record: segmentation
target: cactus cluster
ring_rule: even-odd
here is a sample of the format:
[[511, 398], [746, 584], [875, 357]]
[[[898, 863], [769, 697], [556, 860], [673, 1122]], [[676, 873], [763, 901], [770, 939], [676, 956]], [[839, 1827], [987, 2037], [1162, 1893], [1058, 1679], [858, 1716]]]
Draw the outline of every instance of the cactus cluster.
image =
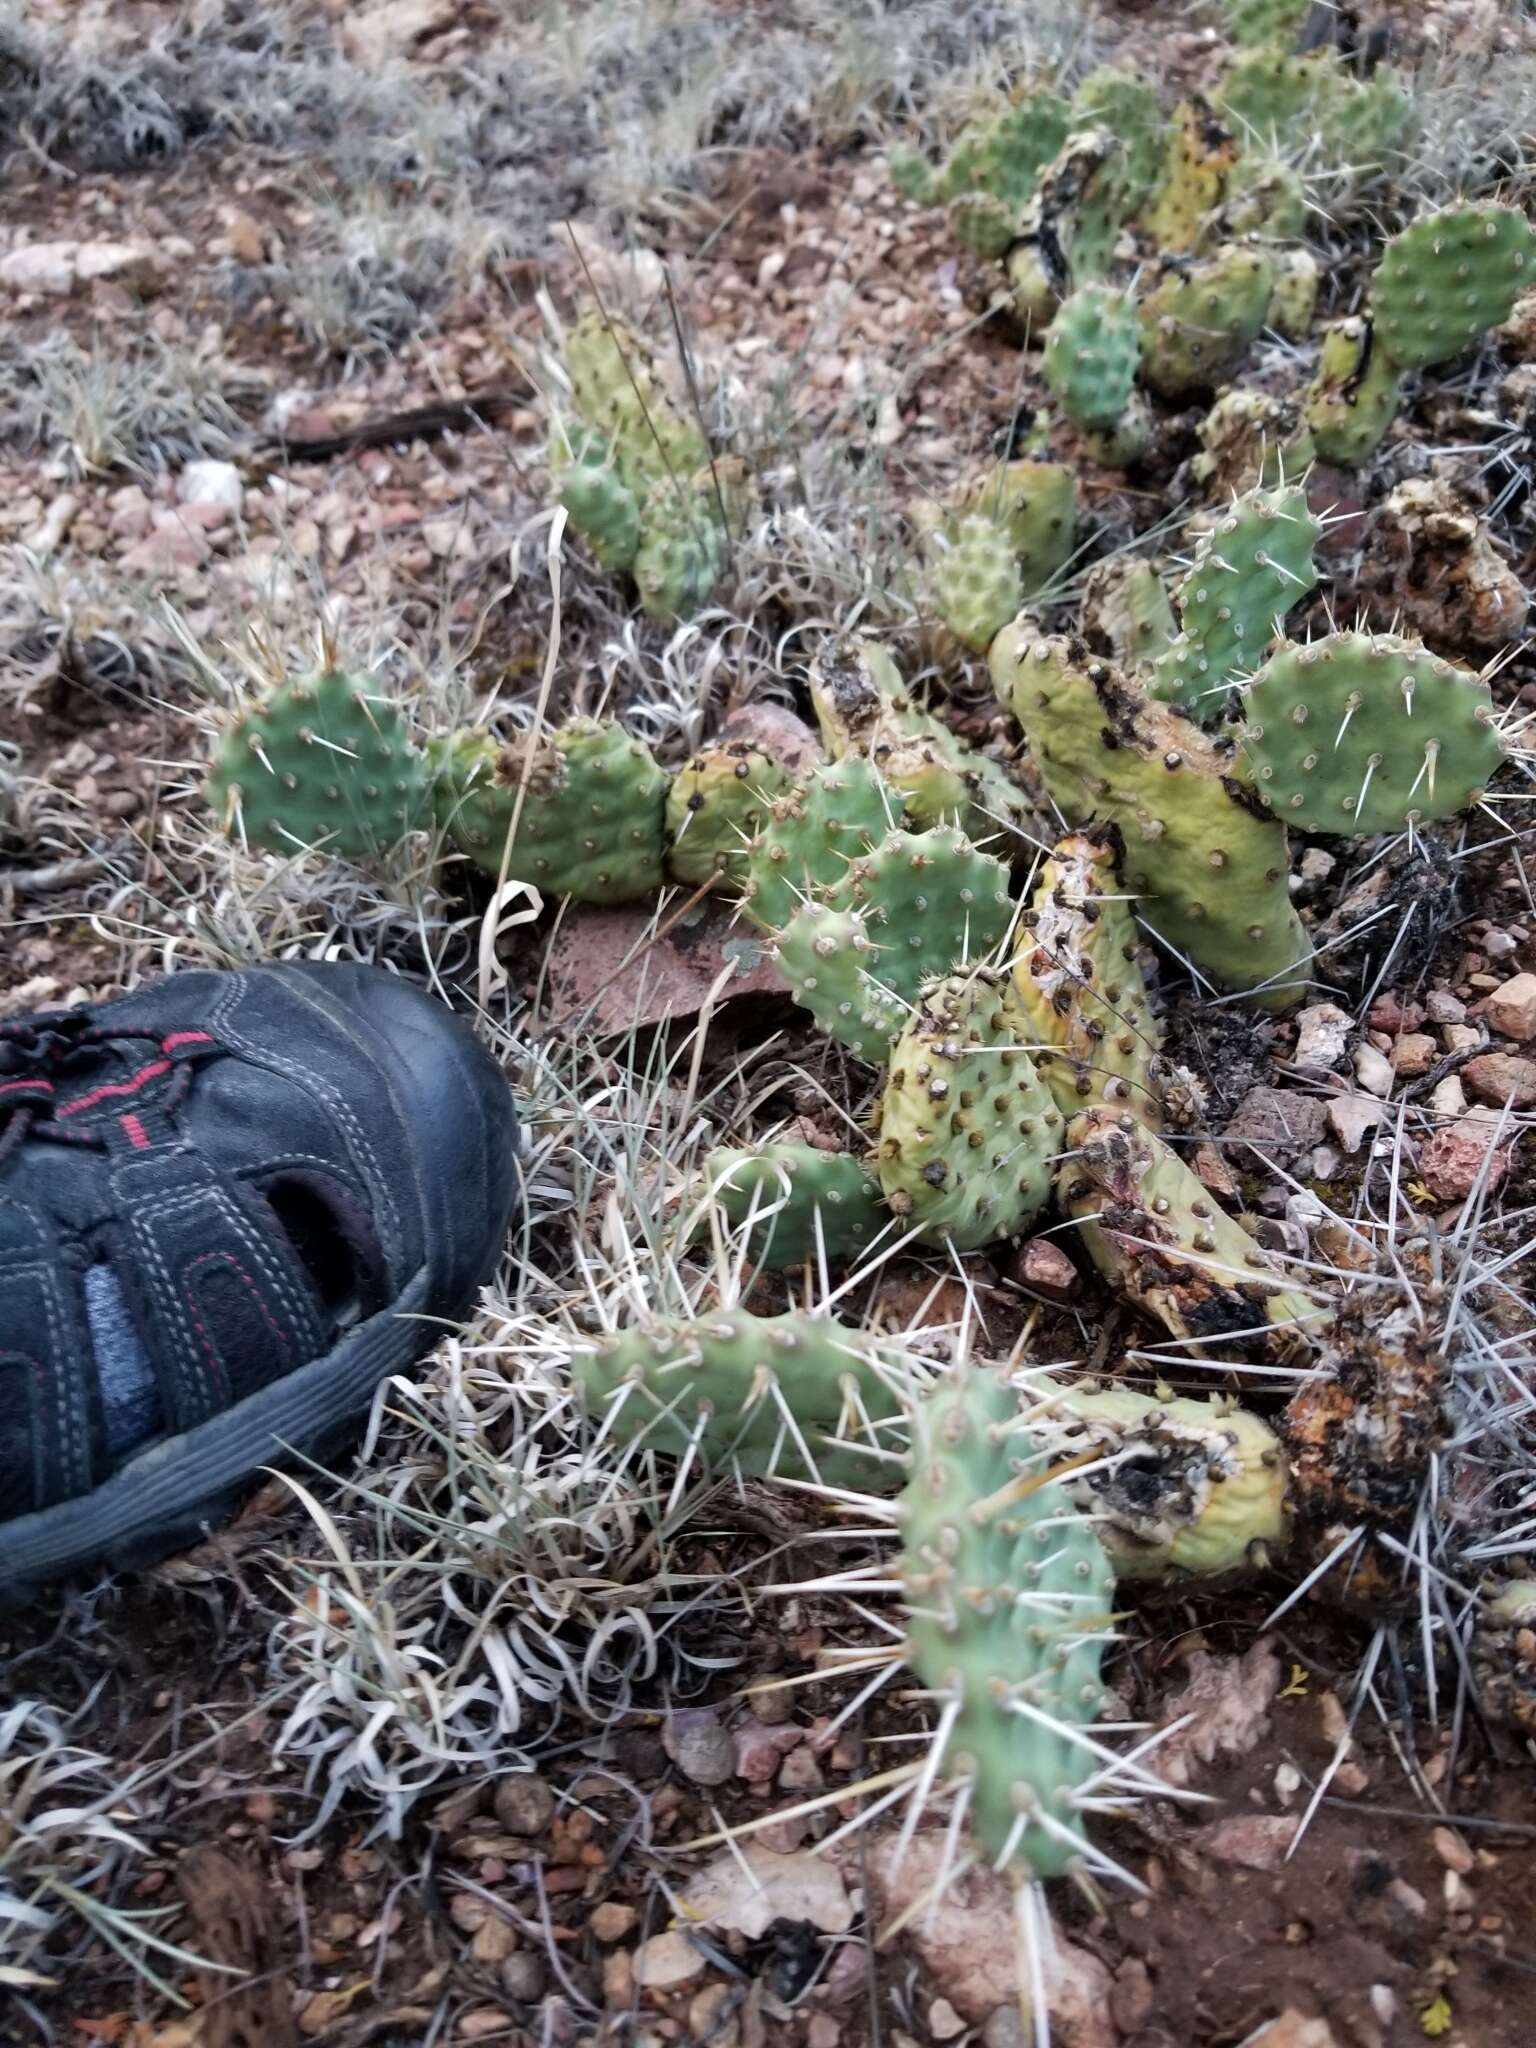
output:
[[555, 417], [551, 431], [550, 470], [562, 504], [601, 567], [632, 574], [646, 613], [661, 621], [685, 619], [708, 602], [725, 568], [732, 540], [750, 512], [751, 494], [739, 463], [714, 457], [688, 403], [669, 388], [653, 352], [633, 330], [602, 310], [582, 314], [565, 339], [564, 366], [574, 417]]
[[1039, 595], [1072, 556], [1075, 531], [1075, 481], [1070, 470], [1059, 464], [1030, 460], [1010, 462], [957, 494], [956, 502], [931, 524], [925, 537], [929, 567], [929, 594], [936, 614], [963, 646], [981, 653], [1023, 603]]

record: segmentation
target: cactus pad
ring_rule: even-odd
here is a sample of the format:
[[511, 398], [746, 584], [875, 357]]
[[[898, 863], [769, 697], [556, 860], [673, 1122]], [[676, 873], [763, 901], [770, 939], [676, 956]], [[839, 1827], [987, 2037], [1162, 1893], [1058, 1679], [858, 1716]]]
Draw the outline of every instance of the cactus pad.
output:
[[1275, 1265], [1247, 1232], [1221, 1209], [1207, 1188], [1167, 1144], [1130, 1113], [1101, 1107], [1084, 1112], [1068, 1127], [1066, 1156], [1058, 1169], [1057, 1196], [1064, 1213], [1081, 1223], [1080, 1240], [1099, 1270], [1128, 1300], [1157, 1319], [1174, 1339], [1240, 1348], [1254, 1332], [1270, 1328], [1264, 1347], [1274, 1356], [1294, 1362], [1309, 1349], [1305, 1327], [1321, 1313], [1306, 1295], [1287, 1287]]
[[1015, 555], [1026, 596], [1043, 589], [1071, 557], [1074, 548], [1076, 510], [1074, 473], [1063, 464], [1022, 458], [999, 466], [960, 493], [955, 509], [958, 516], [977, 515], [1004, 526]]
[[1043, 869], [1032, 900], [1029, 924], [1013, 966], [1015, 994], [1037, 1066], [1061, 1106], [1072, 1116], [1095, 1101], [1130, 1109], [1155, 1126], [1160, 1120], [1152, 1073], [1163, 1037], [1149, 1000], [1139, 934], [1117, 875], [1115, 834], [1072, 833], [1059, 843]]
[[1115, 136], [1121, 148], [1109, 168], [1117, 218], [1127, 219], [1140, 210], [1155, 188], [1162, 166], [1167, 139], [1166, 124], [1155, 87], [1128, 72], [1103, 67], [1088, 74], [1077, 88], [1072, 105], [1073, 126], [1107, 130]]
[[1123, 1459], [1112, 1468], [1065, 1480], [1067, 1492], [1094, 1517], [1118, 1578], [1159, 1579], [1171, 1574], [1205, 1576], [1239, 1571], [1286, 1544], [1288, 1463], [1280, 1440], [1263, 1420], [1226, 1399], [1158, 1398], [1147, 1392], [1121, 1388], [1087, 1390], [1074, 1385], [1061, 1387], [1042, 1438], [1060, 1433], [1061, 1450], [1077, 1454], [1091, 1444]]
[[917, 1682], [948, 1700], [939, 1773], [968, 1781], [970, 1825], [988, 1858], [1015, 1879], [1048, 1878], [1066, 1870], [1083, 1846], [1071, 1819], [1072, 1792], [1100, 1769], [1099, 1756], [1072, 1731], [1095, 1720], [1101, 1708], [1101, 1636], [1111, 1623], [1113, 1572], [1092, 1523], [1074, 1509], [1063, 1487], [1050, 1479], [1041, 1449], [1018, 1425], [1018, 1398], [997, 1379], [962, 1371], [932, 1390], [913, 1420], [913, 1476], [901, 1498], [901, 1574], [908, 1613], [908, 1657]]
[[[576, 1351], [571, 1366], [584, 1406], [612, 1440], [680, 1458], [694, 1451], [707, 1471], [806, 1479], [850, 1487], [880, 1481], [899, 1432], [915, 1369], [900, 1353], [821, 1317], [796, 1312], [761, 1318], [738, 1309], [683, 1323], [670, 1321], [605, 1337], [596, 1349]], [[859, 1448], [861, 1442], [886, 1456], [872, 1457]]]
[[996, 690], [1018, 718], [1048, 791], [1069, 822], [1081, 824], [1094, 816], [1118, 826], [1124, 840], [1123, 878], [1148, 928], [1222, 986], [1247, 989], [1265, 1005], [1285, 1007], [1306, 984], [1312, 946], [1290, 901], [1285, 832], [1235, 776], [1229, 755], [1171, 708], [1142, 698], [1108, 663], [1097, 660], [1081, 644], [1047, 639], [1022, 620], [999, 636], [988, 659]]
[[774, 803], [749, 853], [744, 907], [749, 918], [762, 930], [777, 931], [787, 924], [802, 901], [832, 889], [844, 876], [850, 861], [865, 853], [903, 820], [903, 798], [867, 760], [853, 756], [818, 766], [798, 789]]
[[1225, 11], [1232, 41], [1240, 46], [1251, 47], [1271, 43], [1283, 43], [1296, 35], [1307, 12], [1311, 0], [1225, 0]]
[[930, 592], [936, 615], [965, 647], [983, 653], [997, 632], [1016, 615], [1024, 599], [1024, 587], [1018, 563], [1005, 526], [999, 521], [976, 514], [960, 517], [931, 541]]
[[1198, 718], [1211, 719], [1221, 710], [1230, 683], [1254, 671], [1277, 632], [1284, 615], [1317, 585], [1312, 550], [1322, 531], [1299, 486], [1273, 491], [1254, 489], [1233, 503], [1199, 542], [1192, 565], [1175, 592], [1181, 631], [1152, 666], [1149, 692]]
[[920, 1226], [924, 1242], [970, 1250], [1021, 1230], [1049, 1200], [1052, 1163], [1059, 1149], [1065, 1120], [1021, 1043], [1004, 976], [974, 968], [925, 988], [916, 1013], [891, 1052], [891, 1066], [881, 1106], [876, 1161], [881, 1187], [902, 1227]]
[[1403, 371], [1376, 342], [1370, 323], [1356, 316], [1331, 325], [1324, 336], [1317, 371], [1304, 396], [1305, 419], [1318, 457], [1333, 464], [1354, 465], [1366, 461], [1380, 443], [1397, 412], [1402, 392]]
[[1244, 692], [1247, 721], [1243, 744], [1256, 789], [1281, 817], [1305, 829], [1356, 834], [1400, 829], [1406, 821], [1452, 816], [1477, 800], [1504, 757], [1487, 684], [1468, 670], [1434, 656], [1421, 644], [1395, 636], [1344, 632], [1308, 644], [1283, 646], [1255, 675]]
[[383, 695], [371, 693], [364, 682], [328, 669], [308, 678], [281, 683], [266, 700], [247, 711], [223, 737], [208, 778], [207, 795], [230, 833], [258, 847], [287, 855], [313, 847], [356, 858], [383, 853], [427, 820], [429, 796], [425, 766], [400, 715]]
[[781, 1268], [816, 1261], [822, 1252], [832, 1262], [855, 1257], [891, 1222], [876, 1179], [864, 1162], [850, 1155], [827, 1152], [802, 1143], [784, 1142], [746, 1150], [718, 1149], [707, 1156], [702, 1169], [708, 1185], [732, 1226], [750, 1225], [749, 1256], [755, 1264]]
[[1423, 369], [1444, 361], [1471, 346], [1490, 327], [1506, 319], [1519, 293], [1536, 280], [1536, 232], [1522, 214], [1506, 206], [1484, 203], [1447, 208], [1418, 219], [1389, 241], [1369, 288], [1377, 341], [1394, 363], [1406, 369]]
[[1275, 268], [1272, 253], [1261, 247], [1232, 243], [1206, 258], [1165, 262], [1141, 306], [1143, 380], [1157, 393], [1170, 399], [1210, 388], [1262, 329], [1274, 286]]
[[564, 362], [577, 414], [610, 443], [624, 483], [638, 495], [658, 480], [681, 481], [707, 465], [710, 452], [700, 427], [662, 382], [652, 350], [636, 333], [600, 310], [583, 313], [566, 336]]
[[1181, 252], [1196, 248], [1209, 217], [1221, 202], [1227, 176], [1237, 155], [1232, 138], [1203, 101], [1183, 101], [1174, 111], [1157, 188], [1143, 214], [1143, 225], [1154, 247], [1163, 252]]
[[[506, 855], [508, 876], [591, 903], [618, 903], [649, 895], [663, 883], [667, 777], [645, 745], [617, 726], [576, 719], [546, 738], [518, 737], [503, 746], [487, 735], [463, 735], [453, 743], [440, 766], [435, 795], [441, 821], [459, 848], [492, 876], [499, 876]], [[509, 857], [505, 845], [525, 778], [526, 788]]]
[[864, 916], [842, 904], [813, 899], [801, 905], [778, 936], [775, 953], [778, 967], [796, 999], [828, 1035], [871, 1064], [883, 1064], [890, 1045], [906, 1024], [907, 1007], [892, 991], [886, 976], [901, 964], [881, 970], [883, 948], [877, 948]]
[[1134, 302], [1127, 293], [1092, 283], [1079, 287], [1059, 308], [1046, 335], [1044, 367], [1048, 384], [1071, 420], [1090, 428], [1113, 428], [1124, 414], [1131, 400], [1140, 351], [1140, 329]]
[[1192, 460], [1192, 472], [1211, 498], [1233, 496], [1260, 486], [1269, 491], [1304, 474], [1314, 457], [1311, 438], [1297, 401], [1247, 389], [1232, 389], [1224, 392], [1198, 426], [1202, 452]]
[[696, 886], [716, 877], [738, 888], [746, 881], [750, 847], [766, 819], [772, 801], [787, 794], [793, 780], [783, 764], [745, 741], [731, 741], [704, 749], [693, 756], [672, 781], [666, 797], [666, 824], [669, 841], [668, 866], [675, 880]]
[[729, 539], [722, 523], [713, 479], [708, 471], [688, 481], [655, 483], [644, 502], [641, 538], [631, 567], [646, 615], [664, 623], [687, 619], [708, 603], [729, 559]]

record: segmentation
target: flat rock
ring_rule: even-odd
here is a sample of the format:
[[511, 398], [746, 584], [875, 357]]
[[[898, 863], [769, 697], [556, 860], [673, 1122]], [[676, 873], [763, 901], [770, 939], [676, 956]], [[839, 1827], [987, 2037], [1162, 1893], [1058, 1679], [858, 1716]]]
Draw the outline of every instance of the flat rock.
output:
[[75, 289], [77, 278], [75, 262], [79, 247], [77, 242], [58, 241], [25, 245], [8, 253], [0, 262], [0, 284], [15, 292], [52, 296], [67, 295]]
[[751, 743], [798, 775], [815, 767], [824, 757], [821, 743], [813, 729], [787, 707], [765, 702], [750, 702], [732, 710], [723, 722], [717, 737], [720, 742], [739, 740]]
[[231, 462], [212, 459], [189, 462], [182, 470], [177, 481], [177, 496], [184, 506], [215, 507], [230, 515], [239, 515], [244, 503], [244, 484], [238, 468]]
[[1321, 2018], [1308, 2018], [1293, 2008], [1288, 2009], [1239, 2043], [1239, 2048], [1339, 2048], [1338, 2040], [1328, 2023]]
[[1485, 1013], [1491, 1029], [1506, 1038], [1521, 1042], [1536, 1039], [1536, 973], [1526, 971], [1504, 982], [1488, 996]]
[[1044, 1238], [1027, 1240], [1020, 1248], [1014, 1262], [1014, 1278], [1020, 1286], [1050, 1302], [1064, 1305], [1075, 1299], [1081, 1290], [1081, 1277], [1069, 1255], [1054, 1241]]
[[1325, 1138], [1325, 1105], [1321, 1099], [1304, 1093], [1257, 1085], [1244, 1096], [1222, 1134], [1225, 1142], [1248, 1145], [1262, 1163], [1288, 1166]]
[[662, 1727], [662, 1744], [667, 1755], [682, 1773], [695, 1784], [717, 1786], [726, 1783], [735, 1772], [735, 1747], [730, 1733], [710, 1708], [679, 1709], [667, 1715]]
[[1205, 1829], [1199, 1838], [1200, 1845], [1213, 1860], [1263, 1872], [1277, 1872], [1283, 1865], [1300, 1822], [1296, 1816], [1249, 1814], [1232, 1816]]
[[1536, 1059], [1510, 1053], [1494, 1052], [1482, 1055], [1468, 1062], [1461, 1072], [1465, 1085], [1479, 1101], [1498, 1108], [1510, 1102], [1517, 1111], [1536, 1106]]
[[1326, 1118], [1329, 1127], [1346, 1153], [1354, 1155], [1368, 1136], [1383, 1121], [1387, 1107], [1379, 1100], [1363, 1094], [1345, 1093], [1330, 1098], [1326, 1105]]
[[765, 1785], [772, 1781], [787, 1754], [805, 1742], [807, 1730], [795, 1724], [767, 1725], [749, 1715], [731, 1730], [735, 1775], [749, 1783]]
[[1368, 1093], [1379, 1098], [1390, 1096], [1394, 1078], [1394, 1068], [1391, 1060], [1373, 1045], [1361, 1044], [1355, 1050], [1352, 1063], [1356, 1077], [1361, 1087]]
[[684, 1895], [687, 1908], [701, 1926], [739, 1932], [756, 1940], [778, 1919], [809, 1923], [825, 1934], [845, 1933], [853, 1922], [853, 1905], [837, 1862], [804, 1850], [780, 1855], [754, 1840], [720, 1851], [690, 1882]]
[[689, 1982], [702, 1974], [707, 1966], [706, 1958], [693, 1943], [685, 1931], [673, 1929], [652, 1937], [637, 1948], [632, 1959], [633, 1980], [638, 1986], [654, 1990], [665, 1989]]
[[1221, 1757], [1242, 1755], [1251, 1751], [1268, 1731], [1273, 1702], [1283, 1680], [1280, 1659], [1267, 1641], [1259, 1641], [1240, 1657], [1195, 1650], [1188, 1661], [1189, 1680], [1178, 1694], [1164, 1703], [1161, 1720], [1166, 1727], [1181, 1721], [1185, 1724], [1150, 1753], [1149, 1769], [1173, 1786], [1187, 1786], [1197, 1779], [1201, 1767]]
[[547, 965], [552, 1015], [558, 1020], [589, 1004], [584, 1022], [595, 1035], [607, 1035], [696, 1014], [718, 984], [717, 1003], [747, 994], [787, 994], [763, 937], [735, 917], [730, 904], [706, 898], [663, 939], [653, 938], [659, 921], [655, 905], [570, 907], [549, 950]]
[[1435, 1037], [1423, 1032], [1409, 1032], [1400, 1036], [1394, 1043], [1390, 1057], [1393, 1071], [1399, 1077], [1417, 1077], [1427, 1072], [1440, 1053]]
[[1485, 1173], [1490, 1192], [1497, 1189], [1509, 1171], [1511, 1130], [1505, 1125], [1506, 1143], [1495, 1146], [1494, 1139], [1500, 1120], [1499, 1112], [1477, 1108], [1435, 1133], [1418, 1148], [1419, 1174], [1437, 1199], [1447, 1202], [1461, 1202], [1470, 1196]]

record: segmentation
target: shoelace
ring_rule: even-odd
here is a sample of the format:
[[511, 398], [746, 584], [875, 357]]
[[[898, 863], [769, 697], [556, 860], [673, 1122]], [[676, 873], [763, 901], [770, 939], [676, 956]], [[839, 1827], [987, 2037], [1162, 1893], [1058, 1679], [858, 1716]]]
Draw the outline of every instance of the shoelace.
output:
[[[220, 1050], [212, 1038], [172, 1062], [169, 1043], [152, 1029], [120, 1027], [110, 1030], [94, 1024], [88, 1009], [63, 1011], [42, 1021], [0, 1023], [0, 1168], [29, 1139], [104, 1149], [106, 1138], [98, 1131], [68, 1126], [55, 1115], [57, 1082], [63, 1077], [77, 1077], [111, 1062], [115, 1048], [143, 1042], [165, 1055], [171, 1078], [156, 1107], [163, 1113], [176, 1109], [191, 1086], [199, 1051], [205, 1056]], [[62, 1114], [68, 1115], [72, 1106], [66, 1101]], [[201, 1040], [201, 1033], [185, 1036]]]

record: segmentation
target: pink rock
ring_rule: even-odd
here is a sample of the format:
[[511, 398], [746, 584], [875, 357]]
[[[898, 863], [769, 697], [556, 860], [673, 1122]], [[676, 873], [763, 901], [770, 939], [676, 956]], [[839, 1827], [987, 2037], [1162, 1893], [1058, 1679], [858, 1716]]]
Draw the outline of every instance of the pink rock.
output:
[[156, 515], [151, 532], [120, 557], [120, 567], [126, 574], [152, 576], [165, 574], [180, 568], [196, 568], [205, 563], [211, 553], [211, 545], [205, 533], [179, 515]]
[[1508, 1102], [1518, 1111], [1536, 1106], [1536, 1059], [1508, 1053], [1492, 1052], [1471, 1060], [1461, 1071], [1466, 1086], [1478, 1100], [1500, 1109]]
[[1485, 1109], [1473, 1111], [1435, 1132], [1419, 1149], [1419, 1173], [1437, 1199], [1448, 1202], [1464, 1201], [1473, 1191], [1486, 1167], [1488, 1187], [1496, 1190], [1509, 1170], [1510, 1154], [1508, 1143], [1495, 1147], [1493, 1141], [1499, 1113]]
[[772, 1781], [785, 1757], [805, 1741], [807, 1731], [794, 1723], [768, 1727], [751, 1715], [731, 1729], [736, 1775], [750, 1783], [766, 1784]]
[[1014, 1265], [1014, 1277], [1020, 1286], [1050, 1302], [1065, 1304], [1076, 1298], [1081, 1288], [1080, 1275], [1068, 1254], [1057, 1244], [1046, 1238], [1036, 1238], [1028, 1241], [1019, 1249]]
[[1256, 1814], [1234, 1816], [1206, 1829], [1200, 1839], [1207, 1854], [1216, 1860], [1259, 1871], [1274, 1872], [1282, 1867], [1299, 1825], [1297, 1817]]

